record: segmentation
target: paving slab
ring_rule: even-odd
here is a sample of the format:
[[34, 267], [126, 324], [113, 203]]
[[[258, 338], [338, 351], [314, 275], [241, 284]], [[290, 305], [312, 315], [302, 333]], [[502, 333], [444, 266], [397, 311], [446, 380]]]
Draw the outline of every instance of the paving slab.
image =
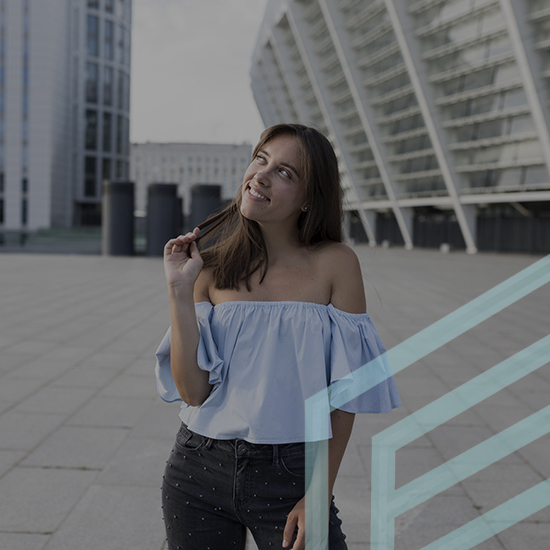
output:
[[69, 420], [67, 424], [71, 426], [119, 427], [129, 429], [135, 427], [152, 404], [152, 399], [126, 398], [122, 400], [116, 397], [97, 397], [91, 400], [74, 415]]
[[8, 550], [43, 550], [44, 547], [50, 539], [50, 535], [44, 535], [24, 533], [0, 533], [0, 548]]
[[149, 487], [127, 486], [93, 486], [80, 501], [58, 531], [54, 535], [44, 550], [64, 550], [85, 549], [117, 550], [126, 549], [160, 550], [164, 543], [164, 538], [161, 533], [163, 529], [160, 507], [160, 490], [154, 491]]
[[30, 451], [64, 422], [66, 415], [52, 414], [43, 414], [23, 413], [10, 410], [0, 415], [0, 449], [5, 450], [23, 450]]
[[151, 487], [160, 494], [160, 485], [166, 464], [170, 454], [165, 444], [159, 444], [158, 440], [129, 437], [122, 445], [99, 476], [95, 483], [108, 486], [117, 485], [125, 485]]
[[64, 469], [24, 468], [19, 467], [8, 472], [0, 481], [0, 532], [42, 533], [47, 534], [53, 533], [60, 526], [91, 484], [98, 472]]
[[[153, 550], [165, 548], [159, 489], [164, 466], [179, 426], [179, 404], [166, 404], [157, 397], [153, 374], [154, 352], [171, 321], [161, 260], [157, 258], [110, 258], [89, 255], [3, 254], [0, 284], [5, 291], [0, 297], [0, 495], [0, 549], [55, 550], [82, 548]], [[358, 415], [335, 489], [350, 550], [370, 549], [370, 498], [372, 437], [548, 334], [549, 291], [544, 286], [395, 375], [404, 406], [386, 415]], [[389, 349], [533, 263], [538, 257], [525, 255], [441, 253], [432, 250], [374, 249], [359, 244], [354, 248], [362, 265], [369, 313]], [[550, 475], [550, 436], [544, 436], [396, 518], [396, 550], [417, 550]], [[550, 363], [396, 451], [396, 487], [400, 487], [444, 462], [550, 404]], [[548, 549], [550, 514], [547, 508], [475, 547], [480, 550]], [[256, 545], [250, 540], [246, 549], [253, 550]]]
[[122, 443], [128, 436], [129, 430], [118, 428], [77, 427], [63, 426], [33, 451], [23, 462], [22, 466], [37, 466], [54, 468], [67, 468], [100, 470], [105, 467]]
[[49, 387], [45, 387], [33, 393], [34, 394], [20, 402], [13, 410], [18, 412], [35, 413], [56, 413], [69, 415], [82, 407], [92, 396], [94, 392], [89, 389], [73, 388], [69, 390], [63, 388]]

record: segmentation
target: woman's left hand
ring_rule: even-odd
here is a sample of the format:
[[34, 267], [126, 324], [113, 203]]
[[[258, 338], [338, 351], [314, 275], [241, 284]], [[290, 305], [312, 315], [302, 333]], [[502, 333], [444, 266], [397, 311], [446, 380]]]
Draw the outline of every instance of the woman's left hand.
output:
[[305, 546], [305, 496], [301, 499], [300, 499], [288, 515], [283, 534], [283, 548], [288, 548], [293, 537], [295, 530], [298, 529], [297, 536], [293, 546], [292, 545], [292, 550], [304, 550]]

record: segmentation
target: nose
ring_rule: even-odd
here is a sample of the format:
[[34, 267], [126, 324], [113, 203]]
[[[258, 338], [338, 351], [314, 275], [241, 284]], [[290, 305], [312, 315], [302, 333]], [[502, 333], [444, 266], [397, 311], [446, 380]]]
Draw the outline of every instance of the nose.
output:
[[267, 167], [262, 167], [262, 169], [258, 169], [254, 175], [254, 179], [259, 183], [260, 183], [265, 186], [269, 186], [270, 184], [269, 175], [269, 171]]

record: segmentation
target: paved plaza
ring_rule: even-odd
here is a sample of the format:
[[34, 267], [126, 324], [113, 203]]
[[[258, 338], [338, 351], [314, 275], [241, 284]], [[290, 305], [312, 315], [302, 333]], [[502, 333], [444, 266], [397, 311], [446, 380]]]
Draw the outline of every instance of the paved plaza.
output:
[[[169, 309], [161, 258], [110, 258], [94, 255], [1, 253], [0, 262], [0, 550], [161, 550], [166, 547], [160, 507], [160, 488], [163, 469], [179, 425], [178, 404], [166, 404], [157, 397], [153, 371], [155, 350], [169, 324]], [[371, 437], [550, 333], [550, 288], [547, 284], [395, 375], [404, 406], [384, 415], [359, 415], [334, 491], [350, 550], [370, 549]], [[389, 349], [540, 259], [533, 255], [468, 254], [457, 251], [445, 255], [436, 250], [355, 247], [363, 268], [369, 313]], [[395, 550], [417, 550], [550, 477], [550, 435], [545, 435], [396, 518]], [[396, 461], [396, 487], [400, 487], [550, 404], [550, 365], [545, 365], [397, 451]], [[550, 511], [547, 507], [475, 547], [481, 550], [547, 550], [550, 537]]]

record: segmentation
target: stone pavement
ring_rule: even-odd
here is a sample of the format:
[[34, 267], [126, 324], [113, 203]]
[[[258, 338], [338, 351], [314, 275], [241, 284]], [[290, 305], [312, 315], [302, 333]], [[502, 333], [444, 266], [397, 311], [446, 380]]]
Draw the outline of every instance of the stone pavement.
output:
[[[0, 254], [0, 550], [162, 550], [165, 544], [160, 509], [160, 486], [163, 468], [179, 425], [178, 404], [165, 404], [156, 395], [153, 372], [153, 354], [168, 325], [169, 313], [161, 260], [149, 258], [108, 258], [86, 255]], [[370, 443], [373, 435], [550, 333], [550, 295], [548, 284], [396, 375], [404, 406], [386, 415], [358, 415], [335, 491], [350, 550], [369, 549], [370, 485]], [[452, 253], [445, 255], [433, 250], [373, 249], [358, 244], [355, 248], [363, 265], [369, 311], [388, 349], [536, 261], [538, 256]], [[396, 550], [417, 550], [550, 476], [550, 439], [547, 435], [396, 518]], [[396, 462], [396, 483], [398, 487], [550, 404], [550, 369], [548, 364], [400, 450]], [[547, 550], [550, 537], [550, 508], [546, 508], [475, 548], [485, 550]]]

